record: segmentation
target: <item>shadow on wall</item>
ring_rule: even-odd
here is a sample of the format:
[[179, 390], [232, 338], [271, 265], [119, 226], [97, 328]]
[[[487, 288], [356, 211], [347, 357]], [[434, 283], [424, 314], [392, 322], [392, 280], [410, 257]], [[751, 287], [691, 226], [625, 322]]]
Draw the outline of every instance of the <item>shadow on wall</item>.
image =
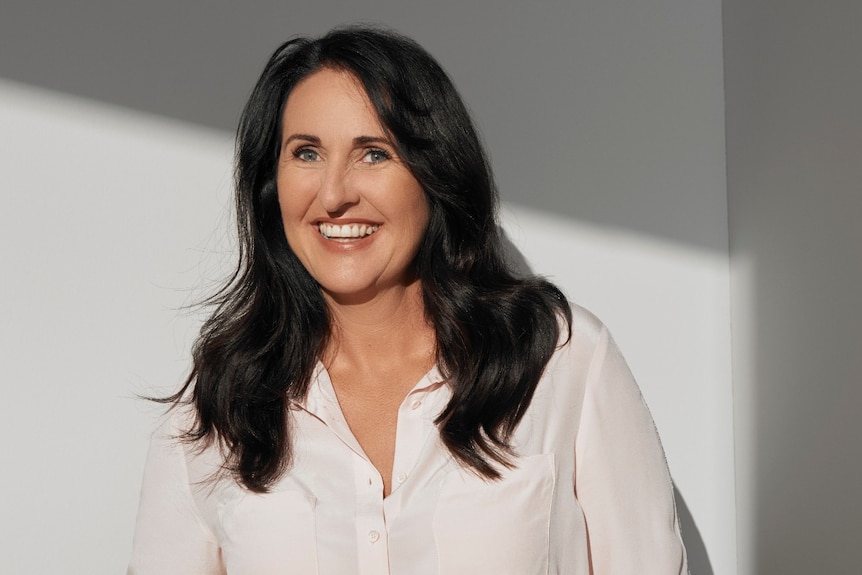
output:
[[710, 562], [706, 548], [698, 528], [679, 490], [674, 485], [674, 494], [677, 511], [679, 518], [682, 536], [686, 549], [689, 565], [690, 575], [715, 575]]
[[[686, 549], [689, 563], [690, 575], [714, 575], [705, 545], [694, 519], [679, 490], [674, 485], [674, 496], [681, 529], [682, 536]], [[516, 274], [523, 276], [531, 275], [533, 271], [525, 257], [512, 242], [503, 228], [497, 228], [503, 243], [506, 259]]]

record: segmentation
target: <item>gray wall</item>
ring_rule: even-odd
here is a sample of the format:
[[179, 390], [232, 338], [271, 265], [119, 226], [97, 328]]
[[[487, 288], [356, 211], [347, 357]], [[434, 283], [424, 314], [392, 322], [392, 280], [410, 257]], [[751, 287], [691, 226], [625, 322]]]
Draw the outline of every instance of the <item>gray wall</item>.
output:
[[737, 475], [740, 575], [859, 574], [862, 564], [862, 376], [862, 145], [862, 34], [862, 3], [841, 1], [724, 0], [728, 184], [732, 270], [735, 414], [737, 433]]
[[104, 0], [4, 0], [0, 22], [0, 77], [233, 132], [241, 107], [267, 56], [277, 44], [295, 34], [319, 35], [336, 24], [360, 21], [384, 23], [412, 36], [441, 60], [472, 107], [491, 149], [503, 198], [606, 226], [616, 226], [726, 254], [726, 227], [720, 219], [702, 218], [703, 213], [722, 214], [726, 209], [724, 196], [713, 192], [723, 181], [723, 135], [715, 129], [723, 122], [720, 0], [546, 0], [530, 4], [513, 0], [414, 2], [399, 0], [288, 2], [274, 0], [186, 2], [166, 0], [133, 3]]

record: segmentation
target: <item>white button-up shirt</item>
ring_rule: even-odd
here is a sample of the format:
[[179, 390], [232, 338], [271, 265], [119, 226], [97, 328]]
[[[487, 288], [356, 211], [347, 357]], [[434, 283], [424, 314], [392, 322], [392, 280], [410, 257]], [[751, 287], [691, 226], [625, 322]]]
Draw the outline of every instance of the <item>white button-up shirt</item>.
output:
[[291, 436], [296, 457], [282, 479], [266, 494], [250, 493], [228, 477], [208, 481], [223, 459], [215, 447], [201, 452], [172, 438], [189, 423], [188, 414], [176, 409], [154, 436], [145, 473], [129, 575], [267, 575], [271, 574], [382, 575], [528, 575], [532, 574], [611, 575], [667, 575], [687, 572], [668, 470], [654, 424], [626, 364], [601, 322], [576, 305], [571, 340], [554, 354], [513, 437], [517, 465], [496, 481], [487, 481], [461, 466], [441, 443], [434, 421], [452, 394], [436, 367], [423, 377], [408, 394], [399, 408], [391, 493], [384, 499], [382, 479], [348, 428], [325, 368], [318, 364], [305, 401], [291, 405]]

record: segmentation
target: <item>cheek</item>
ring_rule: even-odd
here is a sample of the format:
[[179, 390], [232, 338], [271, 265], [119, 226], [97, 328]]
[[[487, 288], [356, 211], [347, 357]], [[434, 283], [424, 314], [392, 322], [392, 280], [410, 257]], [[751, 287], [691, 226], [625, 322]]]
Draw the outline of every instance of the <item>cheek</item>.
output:
[[420, 188], [417, 192], [409, 206], [406, 207], [406, 211], [411, 214], [411, 220], [419, 235], [423, 235], [428, 225], [430, 218], [430, 210], [424, 193]]
[[[282, 220], [287, 224], [288, 222], [293, 223], [299, 220], [300, 217], [300, 213], [297, 206], [293, 205], [290, 198], [285, 195], [279, 194], [279, 203]], [[289, 231], [286, 226], [285, 231]]]
[[285, 239], [293, 252], [302, 260], [306, 250], [307, 238], [303, 236], [302, 231], [304, 228], [304, 210], [294, 194], [285, 193], [279, 190], [279, 205], [281, 221]]
[[426, 195], [421, 185], [412, 175], [403, 174], [399, 180], [391, 183], [390, 189], [399, 191], [395, 196], [399, 199], [391, 206], [398, 215], [417, 233], [423, 235], [430, 219], [430, 210]]
[[313, 194], [308, 193], [310, 186], [300, 178], [293, 176], [279, 176], [277, 180], [277, 185], [278, 201], [282, 219], [287, 224], [288, 222], [295, 223], [301, 221], [308, 210], [310, 203], [313, 199]]

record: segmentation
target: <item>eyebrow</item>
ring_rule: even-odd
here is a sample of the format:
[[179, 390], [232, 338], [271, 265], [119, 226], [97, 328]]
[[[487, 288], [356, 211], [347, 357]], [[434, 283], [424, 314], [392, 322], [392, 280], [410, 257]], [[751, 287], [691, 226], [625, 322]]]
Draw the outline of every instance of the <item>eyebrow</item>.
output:
[[301, 140], [310, 142], [314, 144], [319, 145], [321, 141], [319, 137], [311, 135], [305, 134], [292, 134], [283, 141], [285, 145], [295, 140]]
[[388, 139], [383, 137], [361, 136], [354, 138], [354, 145], [362, 145], [374, 143], [380, 143], [392, 146], [392, 142]]
[[[358, 146], [376, 143], [385, 144], [391, 146], [392, 142], [385, 137], [365, 136], [359, 136], [353, 139], [353, 143]], [[284, 142], [285, 145], [293, 141], [298, 140], [306, 141], [319, 146], [322, 140], [317, 136], [306, 134], [292, 134], [286, 138]]]

